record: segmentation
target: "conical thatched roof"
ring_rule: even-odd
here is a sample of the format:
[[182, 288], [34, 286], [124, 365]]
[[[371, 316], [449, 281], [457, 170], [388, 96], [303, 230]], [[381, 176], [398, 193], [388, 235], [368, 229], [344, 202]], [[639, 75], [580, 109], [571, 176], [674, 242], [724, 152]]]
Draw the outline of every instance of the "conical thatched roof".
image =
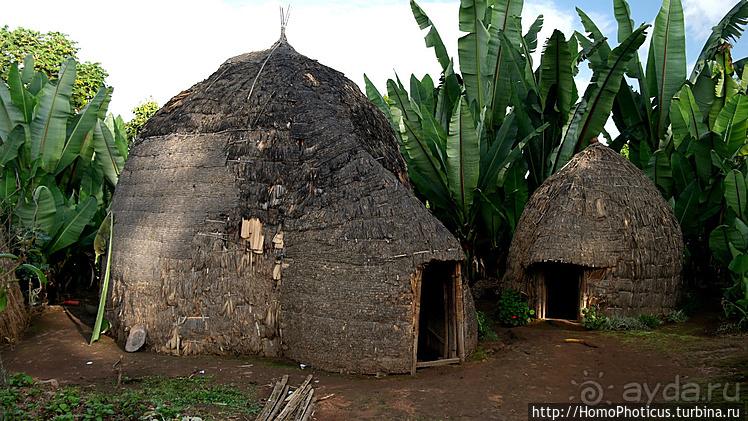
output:
[[[134, 144], [111, 205], [115, 216], [110, 316], [116, 336], [123, 341], [132, 325], [146, 323], [148, 349], [173, 353], [253, 353], [269, 356], [286, 356], [320, 368], [368, 373], [410, 371], [415, 367], [413, 338], [416, 327], [418, 276], [423, 265], [433, 260], [462, 262], [465, 258], [458, 242], [410, 192], [407, 173], [392, 129], [380, 111], [342, 74], [296, 52], [283, 38], [272, 49], [229, 58], [212, 76], [173, 98], [144, 127], [141, 140]], [[467, 332], [469, 353], [474, 345], [474, 310], [465, 284]]]
[[562, 169], [547, 179], [536, 191], [527, 204], [519, 221], [510, 249], [507, 263], [506, 286], [527, 293], [533, 301], [537, 299], [538, 282], [532, 275], [532, 266], [550, 262], [578, 265], [597, 272], [599, 282], [585, 291], [589, 304], [608, 308], [611, 314], [661, 313], [674, 309], [680, 289], [683, 249], [681, 230], [671, 208], [647, 176], [624, 157], [602, 144], [594, 143], [579, 153]]

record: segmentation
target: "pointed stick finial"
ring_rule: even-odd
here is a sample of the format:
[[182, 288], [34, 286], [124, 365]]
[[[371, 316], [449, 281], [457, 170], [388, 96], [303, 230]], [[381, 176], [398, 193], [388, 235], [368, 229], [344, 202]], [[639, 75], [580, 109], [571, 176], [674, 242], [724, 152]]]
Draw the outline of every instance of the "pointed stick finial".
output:
[[290, 17], [290, 13], [291, 7], [289, 4], [285, 12], [281, 5], [280, 9], [281, 31], [280, 42], [287, 42], [285, 31]]

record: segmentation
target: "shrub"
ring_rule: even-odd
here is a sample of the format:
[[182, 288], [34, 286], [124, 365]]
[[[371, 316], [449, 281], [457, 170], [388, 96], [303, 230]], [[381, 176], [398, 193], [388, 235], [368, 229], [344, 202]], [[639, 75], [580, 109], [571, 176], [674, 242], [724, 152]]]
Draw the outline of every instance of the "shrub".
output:
[[518, 291], [504, 290], [498, 303], [496, 314], [497, 319], [502, 325], [511, 326], [518, 326], [526, 324], [531, 320], [531, 316], [535, 314], [534, 310], [531, 310], [523, 296]]
[[583, 316], [583, 321], [582, 323], [585, 328], [592, 330], [600, 330], [604, 328], [608, 320], [607, 319], [598, 308], [594, 306], [591, 306], [582, 310]]
[[618, 316], [612, 316], [606, 320], [605, 324], [600, 329], [607, 330], [619, 331], [626, 330], [646, 330], [651, 328], [638, 317]]
[[652, 314], [640, 314], [637, 318], [640, 322], [649, 328], [652, 328], [658, 326], [661, 322], [660, 318]]

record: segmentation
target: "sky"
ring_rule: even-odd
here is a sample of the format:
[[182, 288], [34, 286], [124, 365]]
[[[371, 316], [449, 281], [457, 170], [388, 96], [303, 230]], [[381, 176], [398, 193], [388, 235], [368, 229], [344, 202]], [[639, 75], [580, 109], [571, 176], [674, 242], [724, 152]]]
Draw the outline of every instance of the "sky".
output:
[[[7, 2], [0, 18], [0, 26], [21, 27], [41, 32], [56, 31], [67, 34], [79, 46], [78, 58], [83, 61], [99, 62], [109, 74], [106, 84], [115, 88], [109, 111], [128, 120], [132, 118], [132, 108], [152, 99], [163, 105], [172, 97], [210, 76], [227, 59], [243, 53], [267, 49], [280, 37], [279, 7], [291, 5], [290, 18], [286, 32], [289, 43], [300, 53], [342, 72], [364, 89], [364, 72], [380, 90], [384, 92], [387, 80], [397, 74], [405, 81], [413, 74], [420, 78], [427, 73], [437, 80], [440, 69], [432, 49], [426, 48], [423, 38], [427, 31], [420, 31], [413, 17], [407, 0], [289, 0], [285, 2], [256, 0], [141, 0], [119, 1], [79, 0], [74, 7], [57, 0], [34, 0], [32, 11], [28, 2]], [[523, 25], [525, 31], [538, 15], [544, 15], [544, 26], [539, 38], [544, 41], [556, 27], [569, 38], [574, 30], [583, 31], [575, 6], [585, 11], [609, 39], [610, 45], [617, 45], [617, 30], [612, 0], [524, 0]], [[688, 74], [712, 28], [739, 0], [682, 0], [686, 21]], [[419, 4], [437, 27], [450, 55], [457, 56], [459, 0], [420, 0]], [[632, 16], [636, 24], [653, 22], [662, 3], [656, 0], [629, 0]], [[736, 44], [733, 54], [736, 60], [748, 55], [748, 35]], [[578, 85], [582, 92], [588, 74], [581, 72]], [[647, 39], [640, 52], [646, 58]]]

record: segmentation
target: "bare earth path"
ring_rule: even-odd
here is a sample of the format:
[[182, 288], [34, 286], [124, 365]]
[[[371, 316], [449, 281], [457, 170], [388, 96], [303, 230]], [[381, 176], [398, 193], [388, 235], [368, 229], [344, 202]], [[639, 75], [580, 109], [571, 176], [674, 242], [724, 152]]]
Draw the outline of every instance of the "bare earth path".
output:
[[[122, 356], [122, 375], [131, 378], [153, 374], [169, 376], [214, 375], [219, 382], [253, 383], [258, 385], [257, 398], [262, 400], [269, 395], [272, 383], [284, 374], [290, 374], [290, 384], [299, 384], [307, 374], [314, 373], [316, 396], [334, 395], [319, 403], [315, 416], [316, 420], [409, 419], [526, 420], [528, 402], [579, 402], [583, 388], [590, 384], [603, 394], [591, 398], [603, 401], [624, 402], [623, 392], [633, 384], [646, 385], [650, 391], [659, 386], [656, 400], [662, 400], [661, 391], [664, 385], [711, 379], [742, 383], [748, 393], [745, 376], [748, 346], [742, 337], [708, 337], [704, 335], [704, 323], [690, 322], [680, 325], [665, 326], [650, 332], [616, 334], [584, 331], [580, 327], [556, 322], [547, 322], [519, 328], [498, 330], [500, 343], [482, 343], [477, 358], [467, 365], [421, 369], [416, 376], [400, 375], [380, 378], [339, 375], [298, 368], [298, 364], [287, 361], [271, 361], [248, 357], [173, 357], [141, 352], [127, 354], [107, 335], [92, 346], [87, 345], [90, 328], [69, 310], [58, 306], [50, 306], [42, 315], [35, 317], [25, 338], [1, 352], [8, 372], [25, 372], [38, 380], [56, 379], [58, 383], [115, 390], [119, 372], [112, 366]], [[564, 342], [567, 338], [584, 339], [598, 348]]]

